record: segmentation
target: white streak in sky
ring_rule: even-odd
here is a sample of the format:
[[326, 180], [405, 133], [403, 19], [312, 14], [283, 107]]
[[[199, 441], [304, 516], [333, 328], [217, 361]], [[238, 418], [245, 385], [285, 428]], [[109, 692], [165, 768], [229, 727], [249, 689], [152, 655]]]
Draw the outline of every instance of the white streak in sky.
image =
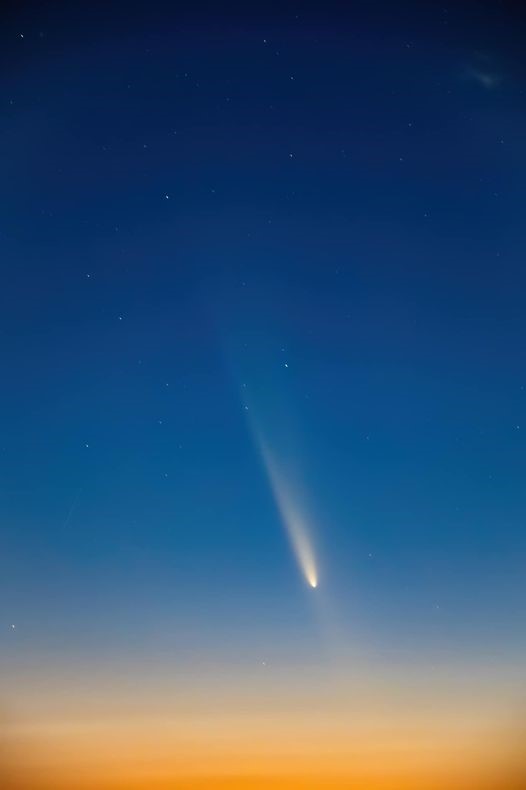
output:
[[302, 571], [307, 581], [312, 588], [316, 588], [318, 583], [318, 576], [314, 554], [309, 536], [309, 532], [306, 521], [297, 504], [296, 499], [285, 478], [278, 468], [276, 463], [264, 441], [260, 439], [258, 443], [267, 475], [269, 480], [276, 504], [292, 548]]
[[80, 496], [82, 492], [82, 489], [79, 489], [76, 494], [73, 500], [69, 510], [65, 519], [62, 526], [63, 529], [67, 527], [73, 513], [75, 509]]

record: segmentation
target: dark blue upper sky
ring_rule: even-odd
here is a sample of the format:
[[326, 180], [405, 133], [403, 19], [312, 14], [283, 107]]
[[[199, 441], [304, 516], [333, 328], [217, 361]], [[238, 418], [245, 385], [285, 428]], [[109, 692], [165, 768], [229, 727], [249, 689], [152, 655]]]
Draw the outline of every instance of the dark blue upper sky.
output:
[[526, 418], [524, 220], [526, 174], [523, 15], [513, 3], [363, 3], [232, 7], [117, 3], [24, 5], [5, 9], [0, 60], [1, 462], [1, 644], [14, 651], [100, 648], [100, 634], [116, 646], [157, 637], [168, 617], [197, 645], [251, 633], [309, 634], [311, 614], [264, 475], [243, 405], [300, 477], [312, 509], [324, 583], [337, 593], [343, 620], [352, 609], [379, 643], [516, 646], [523, 608]]

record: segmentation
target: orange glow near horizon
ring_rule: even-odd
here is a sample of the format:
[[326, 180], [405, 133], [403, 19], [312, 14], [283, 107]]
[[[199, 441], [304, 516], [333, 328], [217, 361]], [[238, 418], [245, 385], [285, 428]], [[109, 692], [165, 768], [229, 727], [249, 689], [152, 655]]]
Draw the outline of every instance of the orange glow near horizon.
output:
[[[350, 738], [335, 740], [321, 736], [321, 729], [314, 736], [293, 725], [297, 734], [305, 739], [304, 748], [298, 749], [290, 732], [281, 745], [263, 733], [255, 731], [245, 735], [238, 729], [217, 730], [213, 736], [204, 730], [197, 739], [194, 730], [166, 724], [146, 722], [139, 724], [108, 724], [82, 732], [74, 730], [20, 737], [10, 745], [15, 746], [11, 759], [11, 775], [26, 779], [24, 787], [53, 789], [72, 788], [99, 790], [167, 790], [174, 787], [181, 788], [272, 788], [279, 790], [359, 788], [363, 790], [424, 790], [441, 787], [480, 787], [467, 783], [479, 781], [490, 774], [491, 763], [488, 756], [489, 742], [440, 745], [422, 744], [416, 733], [414, 741], [382, 742], [378, 739], [365, 739], [353, 748]], [[280, 727], [278, 735], [283, 738], [284, 732]]]
[[422, 679], [375, 677], [359, 672], [351, 683], [346, 678], [351, 668], [340, 667], [338, 676], [330, 677], [298, 667], [285, 674], [281, 668], [269, 679], [262, 670], [258, 685], [253, 674], [242, 672], [228, 682], [219, 670], [213, 677], [197, 676], [188, 684], [170, 684], [167, 676], [157, 678], [141, 697], [132, 677], [124, 694], [116, 676], [114, 693], [94, 689], [53, 691], [53, 684], [38, 696], [28, 688], [17, 715], [0, 726], [1, 740], [11, 783], [1, 787], [25, 790], [126, 790], [191, 790], [218, 789], [335, 790], [434, 790], [439, 788], [482, 788], [496, 765], [505, 759], [507, 722], [503, 706], [482, 697], [484, 690], [458, 691], [462, 684], [451, 684], [447, 695], [442, 680], [430, 689]]

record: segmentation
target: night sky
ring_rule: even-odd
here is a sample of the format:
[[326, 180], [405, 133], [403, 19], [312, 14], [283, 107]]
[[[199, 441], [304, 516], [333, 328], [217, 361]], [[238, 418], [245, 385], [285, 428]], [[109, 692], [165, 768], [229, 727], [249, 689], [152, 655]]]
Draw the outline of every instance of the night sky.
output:
[[[495, 727], [499, 734], [522, 718], [526, 539], [526, 290], [524, 212], [526, 197], [525, 18], [519, 3], [352, 2], [224, 5], [152, 3], [12, 3], [1, 10], [0, 97], [0, 407], [0, 724], [10, 760], [15, 746], [34, 755], [32, 787], [72, 788], [71, 772], [89, 763], [89, 788], [253, 788], [269, 769], [263, 788], [353, 787], [344, 756], [352, 727], [365, 732], [364, 764], [385, 745], [378, 733], [387, 720], [394, 742], [384, 762], [399, 769], [400, 752], [421, 753], [406, 731], [406, 716], [423, 714], [434, 738], [436, 721], [457, 722], [475, 739]], [[118, 775], [92, 756], [108, 738], [128, 755], [127, 727], [155, 733], [160, 719], [177, 722], [165, 748], [137, 735], [145, 756]], [[361, 780], [360, 789], [396, 786], [387, 777]], [[432, 750], [447, 762], [450, 744], [439, 735]], [[304, 548], [315, 566], [316, 588], [310, 586]], [[327, 761], [347, 778], [327, 780]], [[290, 740], [290, 749], [276, 746], [277, 733]], [[243, 740], [246, 731], [259, 747], [252, 752]], [[196, 762], [185, 763], [190, 738]], [[365, 717], [379, 704], [374, 727]]]

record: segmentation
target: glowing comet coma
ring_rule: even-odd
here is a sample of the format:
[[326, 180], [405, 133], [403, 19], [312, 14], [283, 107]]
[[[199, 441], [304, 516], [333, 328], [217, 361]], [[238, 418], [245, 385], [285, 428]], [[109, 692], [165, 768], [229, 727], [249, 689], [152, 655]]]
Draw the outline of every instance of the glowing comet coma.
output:
[[301, 569], [308, 583], [312, 588], [316, 588], [318, 584], [318, 576], [314, 554], [309, 536], [309, 532], [306, 521], [297, 504], [296, 499], [284, 476], [280, 471], [267, 445], [260, 438], [259, 445], [264, 465], [274, 497], [280, 515], [292, 548]]

